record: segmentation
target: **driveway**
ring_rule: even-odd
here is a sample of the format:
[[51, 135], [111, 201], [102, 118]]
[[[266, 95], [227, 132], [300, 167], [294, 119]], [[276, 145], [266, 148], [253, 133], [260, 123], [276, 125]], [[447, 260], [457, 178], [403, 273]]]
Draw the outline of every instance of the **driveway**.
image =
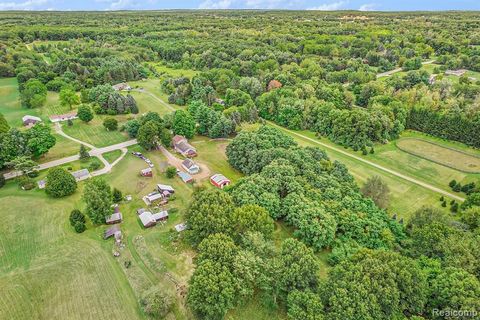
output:
[[[167, 158], [167, 162], [172, 166], [176, 167], [178, 170], [185, 171], [185, 169], [181, 166], [183, 160], [180, 159], [174, 156], [172, 153], [162, 146], [159, 147], [161, 148], [159, 148], [163, 155]], [[211, 172], [207, 165], [204, 164], [197, 161], [194, 162], [200, 167], [200, 172], [192, 175], [193, 178], [199, 181], [210, 177], [211, 173]]]

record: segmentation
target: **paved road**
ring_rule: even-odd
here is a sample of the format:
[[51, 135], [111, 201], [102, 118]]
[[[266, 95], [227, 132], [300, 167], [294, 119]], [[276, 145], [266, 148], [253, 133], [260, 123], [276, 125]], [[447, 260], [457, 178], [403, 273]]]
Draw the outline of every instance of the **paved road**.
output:
[[[377, 78], [386, 77], [390, 76], [394, 74], [402, 71], [404, 69], [400, 68], [397, 68], [386, 72], [380, 73], [379, 72], [376, 76]], [[422, 62], [422, 65], [426, 65], [431, 64], [436, 61], [434, 60], [430, 60], [428, 61]]]
[[329, 145], [317, 140], [301, 134], [297, 132], [284, 128], [273, 123], [268, 120], [268, 123], [273, 126], [281, 129], [291, 134], [314, 143], [323, 147], [329, 149], [347, 156], [361, 162], [369, 165], [383, 171], [405, 180], [416, 184], [430, 190], [449, 197], [455, 199], [459, 201], [465, 201], [465, 198], [461, 197], [457, 195], [424, 182], [401, 173], [391, 169], [385, 167], [371, 161], [365, 159], [356, 155], [350, 153], [340, 148]]

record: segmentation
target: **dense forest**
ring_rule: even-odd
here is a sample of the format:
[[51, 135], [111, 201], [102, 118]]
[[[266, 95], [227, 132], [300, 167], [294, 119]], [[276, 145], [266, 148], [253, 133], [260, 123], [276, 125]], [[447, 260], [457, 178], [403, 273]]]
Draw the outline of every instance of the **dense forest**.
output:
[[[173, 133], [192, 138], [196, 133], [211, 138], [233, 138], [225, 151], [230, 165], [246, 176], [225, 190], [196, 190], [186, 214], [188, 228], [185, 239], [195, 250], [195, 272], [190, 280], [187, 297], [189, 308], [201, 319], [221, 319], [238, 304], [258, 298], [272, 306], [285, 309], [290, 319], [444, 319], [431, 310], [480, 310], [480, 193], [471, 191], [456, 217], [427, 207], [416, 212], [410, 221], [404, 221], [383, 209], [381, 203], [365, 197], [344, 164], [331, 160], [322, 149], [300, 147], [290, 136], [265, 125], [254, 131], [241, 130], [243, 124], [272, 121], [291, 130], [307, 129], [340, 145], [367, 153], [375, 144], [397, 139], [406, 128], [480, 148], [480, 79], [466, 75], [451, 76], [445, 71], [463, 69], [480, 73], [480, 13], [401, 13], [233, 11], [170, 12], [68, 13], [0, 13], [0, 77], [17, 77], [23, 108], [38, 108], [45, 104], [48, 91], [58, 91], [65, 104], [82, 104], [78, 111], [82, 121], [90, 121], [94, 113], [112, 115], [140, 113], [134, 97], [114, 90], [111, 85], [152, 77], [162, 77], [158, 91], [168, 96], [169, 103], [185, 107], [163, 117], [153, 111], [127, 121], [123, 129], [145, 149], [154, 149], [159, 142], [169, 147]], [[0, 166], [14, 166], [15, 159], [39, 158], [56, 144], [48, 126], [38, 125], [23, 131], [12, 128], [0, 117]], [[275, 244], [272, 238], [275, 222], [290, 227], [294, 236]], [[196, 76], [165, 76], [155, 67], [159, 65], [180, 70], [195, 70]], [[327, 277], [320, 277], [319, 255], [324, 255], [331, 269]], [[399, 68], [403, 70], [384, 77], [378, 75]]]

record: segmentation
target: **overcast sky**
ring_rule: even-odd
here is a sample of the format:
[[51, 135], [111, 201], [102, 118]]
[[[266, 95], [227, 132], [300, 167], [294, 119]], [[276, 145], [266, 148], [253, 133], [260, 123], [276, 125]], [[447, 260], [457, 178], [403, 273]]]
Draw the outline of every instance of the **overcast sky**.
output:
[[78, 0], [74, 1], [64, 0], [10, 0], [4, 1], [0, 0], [0, 10], [122, 10], [185, 9], [287, 9], [336, 10], [344, 10], [349, 9], [367, 11], [371, 10], [388, 11], [423, 10], [480, 10], [480, 0], [332, 0], [328, 1], [320, 0], [175, 0]]

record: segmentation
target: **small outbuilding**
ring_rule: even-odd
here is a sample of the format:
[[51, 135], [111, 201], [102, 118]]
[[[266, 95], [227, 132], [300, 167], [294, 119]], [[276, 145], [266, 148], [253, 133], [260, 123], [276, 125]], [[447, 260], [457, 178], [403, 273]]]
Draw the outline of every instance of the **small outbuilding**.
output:
[[175, 191], [173, 187], [169, 185], [157, 184], [157, 188], [160, 193], [169, 192], [167, 193], [174, 194], [175, 192]]
[[176, 174], [181, 178], [184, 183], [192, 183], [193, 181], [193, 180], [192, 176], [185, 172], [184, 172], [181, 171]]
[[186, 223], [183, 223], [175, 225], [175, 229], [177, 232], [181, 232], [185, 230], [186, 230], [187, 226]]
[[104, 239], [107, 239], [115, 235], [116, 233], [121, 232], [120, 229], [121, 228], [117, 225], [115, 225], [105, 230], [104, 235]]
[[200, 171], [200, 167], [192, 160], [189, 158], [188, 158], [183, 161], [182, 162], [182, 167], [190, 174], [196, 174]]
[[22, 121], [24, 126], [30, 127], [40, 122], [42, 122], [41, 118], [34, 116], [28, 115], [26, 115], [22, 117]]
[[160, 211], [160, 212], [153, 214], [153, 218], [154, 218], [156, 222], [163, 221], [167, 220], [169, 215], [168, 216], [168, 211]]
[[153, 192], [143, 197], [144, 202], [149, 206], [156, 202], [162, 202], [164, 199], [164, 195], [161, 193], [157, 192]]
[[127, 84], [129, 83], [119, 83], [112, 86], [112, 88], [116, 91], [130, 91], [132, 88]]
[[139, 215], [140, 220], [145, 228], [148, 228], [156, 225], [156, 221], [151, 212], [147, 211], [146, 211]]
[[140, 173], [142, 175], [140, 176], [147, 177], [153, 177], [153, 172], [152, 168], [149, 167], [149, 168], [142, 169]]
[[70, 173], [73, 175], [77, 182], [80, 181], [82, 181], [91, 177], [90, 173], [88, 169], [83, 169]]
[[144, 208], [140, 208], [138, 209], [137, 210], [137, 215], [139, 215], [148, 210]]
[[46, 186], [46, 182], [45, 180], [41, 180], [37, 182], [37, 183], [39, 189], [44, 189]]
[[114, 213], [111, 215], [106, 217], [105, 222], [106, 220], [106, 224], [114, 224], [121, 223], [123, 218], [121, 213], [119, 211], [118, 213]]
[[215, 174], [210, 178], [210, 182], [215, 186], [222, 189], [226, 186], [228, 186], [231, 182], [231, 181], [221, 174]]

